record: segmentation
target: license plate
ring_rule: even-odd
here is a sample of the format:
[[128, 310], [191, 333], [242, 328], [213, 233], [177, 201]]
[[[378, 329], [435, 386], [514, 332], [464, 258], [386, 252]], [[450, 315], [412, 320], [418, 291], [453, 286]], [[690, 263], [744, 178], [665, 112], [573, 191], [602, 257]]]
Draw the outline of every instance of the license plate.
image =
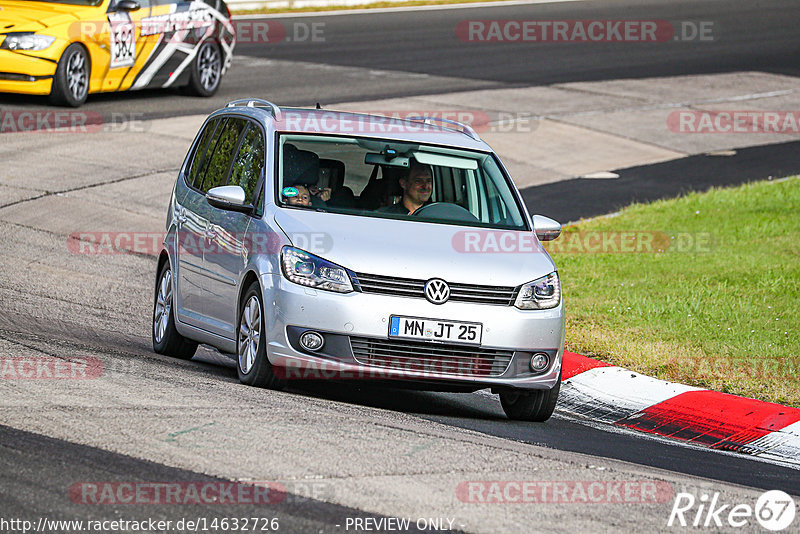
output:
[[389, 337], [396, 338], [479, 345], [482, 337], [482, 324], [410, 317], [396, 316], [390, 316]]

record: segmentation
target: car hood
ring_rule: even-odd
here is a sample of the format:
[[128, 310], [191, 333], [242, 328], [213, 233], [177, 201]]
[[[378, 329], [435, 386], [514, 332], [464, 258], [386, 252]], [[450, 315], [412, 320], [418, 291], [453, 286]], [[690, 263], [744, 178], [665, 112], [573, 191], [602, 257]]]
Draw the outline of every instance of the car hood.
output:
[[91, 7], [30, 1], [22, 2], [12, 2], [2, 1], [0, 5], [0, 33], [27, 31], [35, 32], [56, 25], [74, 22], [81, 19], [84, 13], [94, 11], [97, 7]]
[[[283, 209], [276, 210], [274, 219], [296, 247], [306, 250], [358, 273], [418, 279], [442, 278], [448, 282], [500, 286], [517, 286], [545, 275], [556, 269], [548, 254], [538, 244], [532, 232], [490, 231], [478, 228], [327, 213], [301, 209]], [[516, 243], [521, 237], [523, 245], [501, 252], [490, 244], [498, 240], [482, 240], [490, 246], [475, 247], [469, 252], [464, 252], [463, 241], [466, 232], [485, 237], [490, 233], [497, 237], [507, 234], [507, 243]]]

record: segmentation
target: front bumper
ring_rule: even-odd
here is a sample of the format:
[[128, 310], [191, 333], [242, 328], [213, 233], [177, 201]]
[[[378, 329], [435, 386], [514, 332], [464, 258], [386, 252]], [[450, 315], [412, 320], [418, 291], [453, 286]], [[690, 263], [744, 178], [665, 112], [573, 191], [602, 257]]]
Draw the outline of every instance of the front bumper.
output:
[[0, 92], [5, 92], [26, 94], [45, 95], [51, 92], [53, 79], [57, 66], [57, 61], [47, 57], [39, 57], [20, 52], [16, 52], [0, 49]]
[[[344, 294], [308, 289], [292, 283], [279, 275], [262, 276], [265, 307], [265, 319], [269, 342], [267, 348], [269, 360], [285, 378], [306, 379], [324, 379], [395, 380], [430, 383], [432, 388], [441, 383], [476, 388], [550, 389], [559, 381], [564, 339], [564, 317], [563, 304], [551, 310], [519, 310], [514, 307], [452, 302], [437, 306], [425, 300], [355, 292]], [[483, 338], [480, 348], [475, 350], [475, 372], [470, 372], [468, 359], [448, 359], [450, 354], [472, 352], [469, 346], [418, 342], [420, 346], [409, 348], [406, 341], [395, 347], [388, 335], [390, 315], [397, 315], [483, 323]], [[307, 329], [322, 333], [327, 342], [319, 352], [305, 351], [296, 340]], [[552, 363], [543, 373], [533, 373], [527, 365], [533, 352], [546, 352]], [[365, 346], [393, 354], [392, 365], [372, 364], [373, 360], [365, 356], [372, 349]], [[488, 353], [491, 358], [496, 353], [510, 356], [509, 362], [494, 366], [481, 364]]]

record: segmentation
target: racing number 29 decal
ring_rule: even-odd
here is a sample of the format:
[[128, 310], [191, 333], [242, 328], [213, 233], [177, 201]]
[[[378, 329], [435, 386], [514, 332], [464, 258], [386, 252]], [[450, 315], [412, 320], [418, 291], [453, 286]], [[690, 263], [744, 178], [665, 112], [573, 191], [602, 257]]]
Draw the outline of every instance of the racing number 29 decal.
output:
[[130, 67], [134, 65], [136, 53], [136, 40], [134, 24], [127, 13], [122, 14], [118, 13], [111, 13], [108, 15], [110, 34], [110, 68], [126, 67]]

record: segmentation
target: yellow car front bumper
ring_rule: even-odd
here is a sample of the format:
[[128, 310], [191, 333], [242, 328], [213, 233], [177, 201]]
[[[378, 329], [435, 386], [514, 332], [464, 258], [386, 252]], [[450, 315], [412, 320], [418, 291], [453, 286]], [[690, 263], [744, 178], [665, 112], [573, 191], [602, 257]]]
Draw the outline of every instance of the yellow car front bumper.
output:
[[57, 65], [57, 57], [53, 59], [46, 57], [30, 55], [26, 53], [0, 49], [0, 92], [5, 92], [42, 95], [50, 93], [53, 79]]

